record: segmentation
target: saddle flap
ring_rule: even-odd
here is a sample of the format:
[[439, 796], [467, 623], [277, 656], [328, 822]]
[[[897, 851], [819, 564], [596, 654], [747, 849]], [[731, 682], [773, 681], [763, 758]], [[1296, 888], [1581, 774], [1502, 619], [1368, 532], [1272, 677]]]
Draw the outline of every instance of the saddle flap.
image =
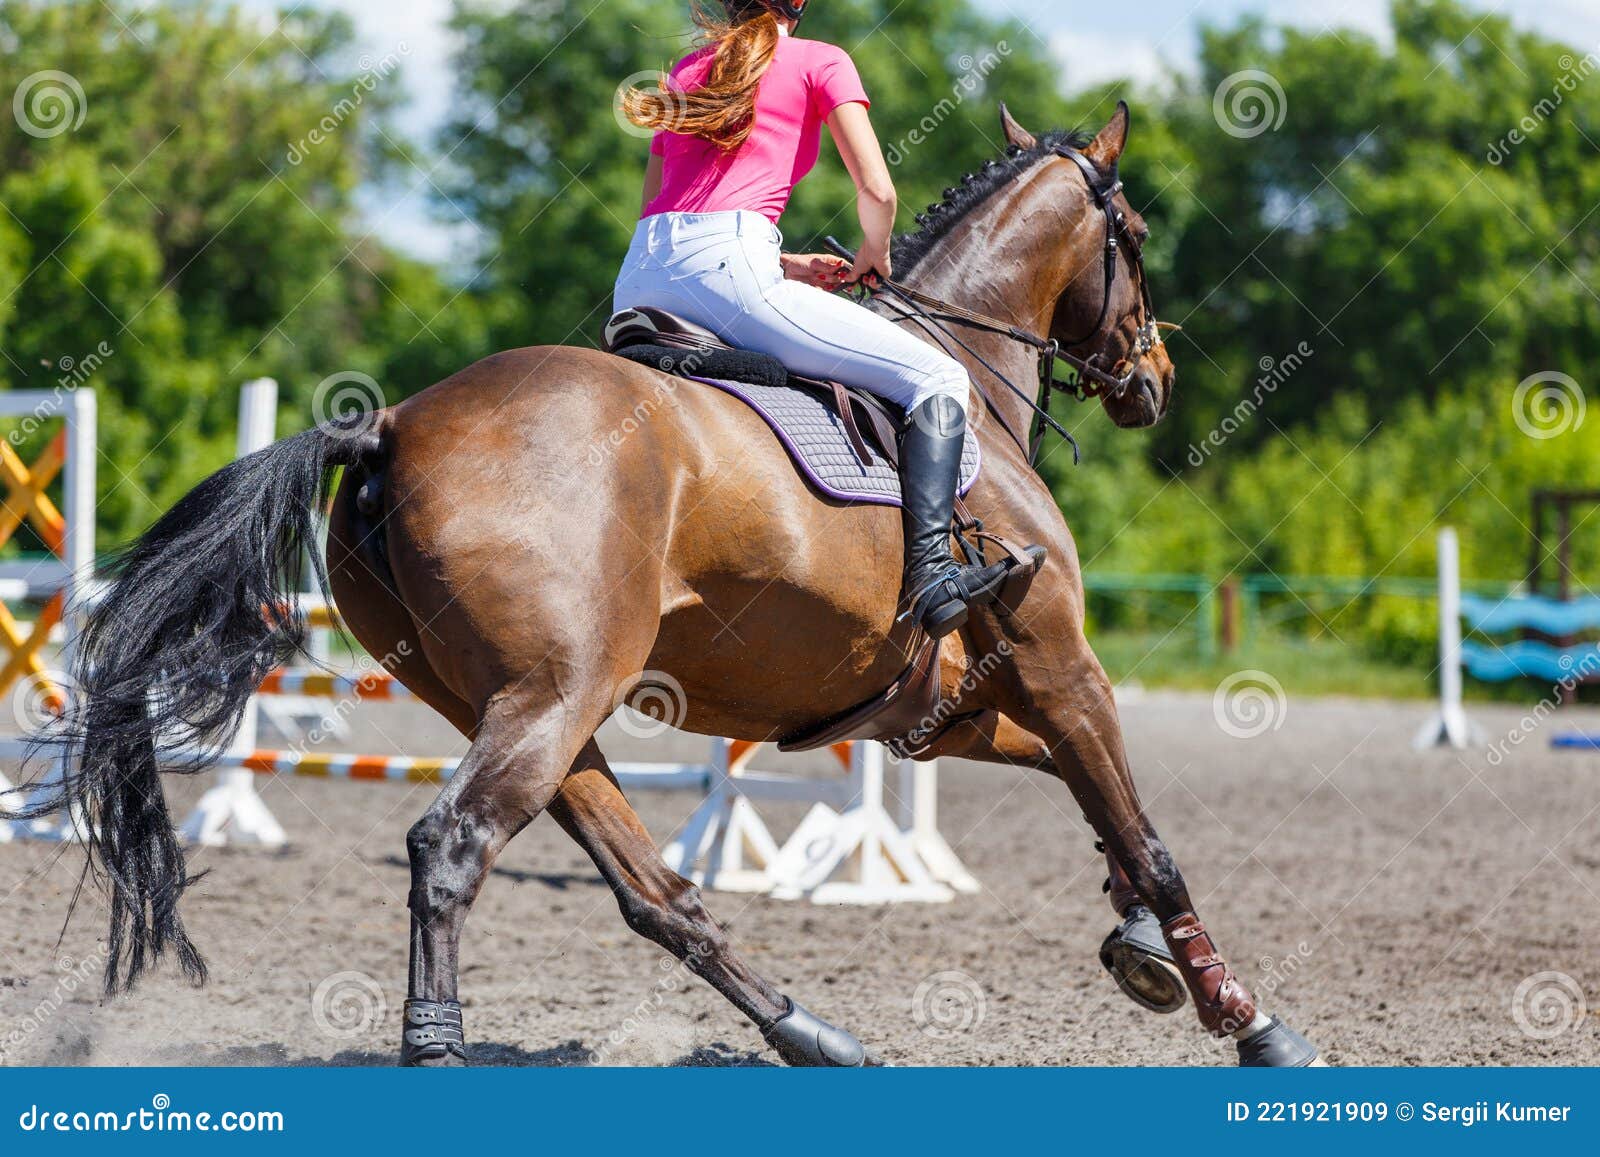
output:
[[604, 347], [608, 353], [632, 346], [647, 344], [701, 350], [727, 350], [732, 348], [709, 329], [664, 310], [651, 307], [639, 307], [621, 310], [608, 320], [603, 333]]
[[936, 709], [940, 695], [940, 640], [923, 635], [909, 665], [895, 681], [880, 694], [837, 717], [781, 738], [777, 743], [781, 752], [806, 751], [844, 741], [901, 739], [938, 721]]

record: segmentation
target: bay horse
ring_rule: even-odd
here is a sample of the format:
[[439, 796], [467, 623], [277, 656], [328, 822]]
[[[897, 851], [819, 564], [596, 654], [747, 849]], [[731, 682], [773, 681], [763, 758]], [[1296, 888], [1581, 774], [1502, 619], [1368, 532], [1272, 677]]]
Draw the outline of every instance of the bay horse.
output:
[[[842, 713], [888, 686], [904, 666], [910, 628], [896, 625], [902, 530], [893, 508], [825, 501], [808, 487], [757, 414], [733, 398], [596, 350], [560, 346], [517, 349], [488, 357], [395, 406], [299, 434], [227, 466], [199, 484], [118, 559], [114, 583], [87, 615], [75, 658], [77, 699], [55, 740], [70, 745], [69, 774], [44, 807], [75, 807], [88, 819], [90, 863], [111, 904], [106, 988], [125, 988], [166, 951], [198, 982], [206, 973], [177, 907], [189, 879], [160, 787], [164, 752], [233, 733], [260, 679], [304, 648], [305, 625], [292, 606], [304, 546], [314, 541], [333, 470], [345, 468], [333, 500], [326, 558], [314, 566], [357, 640], [472, 742], [458, 770], [409, 832], [411, 935], [403, 1063], [465, 1063], [457, 989], [459, 936], [473, 902], [506, 842], [544, 811], [584, 848], [617, 898], [624, 921], [722, 992], [791, 1064], [873, 1064], [862, 1044], [780, 993], [737, 955], [694, 886], [668, 868], [613, 777], [594, 734], [615, 709], [666, 675], [682, 693], [680, 728], [704, 734], [764, 741]], [[1259, 1011], [1198, 921], [1180, 872], [1143, 811], [1131, 776], [1110, 683], [1084, 636], [1084, 587], [1072, 534], [1025, 448], [1029, 400], [994, 389], [973, 414], [985, 466], [966, 503], [992, 532], [1048, 549], [1048, 560], [1016, 614], [982, 611], [944, 645], [942, 683], [950, 720], [927, 753], [1039, 767], [1064, 781], [1128, 883], [1160, 921], [1174, 964], [1207, 1031], [1240, 1040], [1241, 1063], [1304, 1064], [1316, 1054], [1302, 1038]], [[966, 180], [922, 231], [898, 245], [904, 283], [1037, 334], [1082, 335], [1066, 353], [1127, 372], [1100, 402], [1119, 427], [1150, 426], [1167, 411], [1176, 372], [1163, 346], [1139, 340], [1154, 324], [1137, 249], [1108, 254], [1104, 194], [1136, 248], [1149, 230], [1114, 181], [1130, 123], [1122, 104], [1098, 135], [1034, 137], [1004, 113], [1007, 155]], [[974, 371], [1037, 381], [1037, 352], [997, 332], [973, 332], [962, 355]]]

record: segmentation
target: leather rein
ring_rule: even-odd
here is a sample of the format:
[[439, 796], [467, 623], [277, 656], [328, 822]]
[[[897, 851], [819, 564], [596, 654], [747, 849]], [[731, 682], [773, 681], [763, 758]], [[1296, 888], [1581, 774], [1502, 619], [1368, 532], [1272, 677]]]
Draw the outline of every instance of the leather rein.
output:
[[[1077, 150], [1058, 145], [1052, 152], [1075, 163], [1105, 221], [1102, 304], [1096, 320], [1082, 336], [1065, 342], [1040, 336], [1000, 320], [925, 294], [893, 279], [879, 277], [866, 291], [889, 304], [903, 320], [909, 320], [952, 341], [1032, 409], [1036, 418], [1026, 443], [1011, 427], [982, 383], [972, 378], [987, 407], [1035, 466], [1045, 430], [1052, 429], [1072, 445], [1075, 464], [1079, 459], [1079, 448], [1071, 433], [1049, 414], [1053, 391], [1068, 392], [1080, 402], [1106, 394], [1115, 396], [1125, 390], [1137, 371], [1138, 360], [1162, 344], [1161, 329], [1174, 327], [1157, 322], [1140, 244], [1129, 229], [1126, 216], [1114, 203], [1123, 186], [1114, 169], [1109, 178], [1103, 177], [1091, 161]], [[1084, 357], [1069, 351], [1098, 334], [1108, 315], [1117, 272], [1117, 255], [1124, 243], [1130, 252], [1143, 317], [1130, 352], [1109, 370], [1102, 367], [1103, 351]], [[1038, 351], [1039, 383], [1037, 398], [1030, 397], [949, 328], [950, 324], [995, 334]], [[1055, 371], [1061, 361], [1076, 371], [1076, 380], [1069, 386], [1056, 382]], [[856, 255], [831, 236], [824, 243], [833, 254], [853, 262]]]

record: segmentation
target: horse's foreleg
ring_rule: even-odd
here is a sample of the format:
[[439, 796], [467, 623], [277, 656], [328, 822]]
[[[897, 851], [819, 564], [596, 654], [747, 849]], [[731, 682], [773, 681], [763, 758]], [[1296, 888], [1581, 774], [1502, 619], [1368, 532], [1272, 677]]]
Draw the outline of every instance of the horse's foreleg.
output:
[[549, 810], [553, 818], [583, 847], [616, 895], [624, 920], [635, 932], [660, 945], [723, 995], [758, 1027], [766, 1040], [790, 1065], [853, 1066], [877, 1063], [854, 1036], [816, 1017], [752, 971], [734, 951], [725, 932], [705, 908], [699, 889], [667, 866], [621, 790], [593, 739], [583, 749]]
[[[468, 914], [495, 860], [508, 841], [544, 809], [558, 788], [578, 742], [569, 709], [533, 706], [517, 695], [493, 702], [485, 712], [473, 745], [452, 779], [407, 834], [411, 871], [409, 906], [411, 913], [410, 968], [401, 1059], [406, 1065], [449, 1065], [466, 1063], [461, 1012], [457, 991], [459, 939]], [[578, 726], [592, 727], [593, 719]]]

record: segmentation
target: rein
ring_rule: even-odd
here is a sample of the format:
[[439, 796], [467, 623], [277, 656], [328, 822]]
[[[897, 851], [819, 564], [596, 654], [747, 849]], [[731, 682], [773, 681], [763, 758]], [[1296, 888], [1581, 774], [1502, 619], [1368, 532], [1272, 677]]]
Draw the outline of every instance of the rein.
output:
[[[1071, 433], [1050, 415], [1050, 403], [1054, 390], [1070, 393], [1080, 402], [1106, 394], [1121, 394], [1136, 373], [1138, 360], [1161, 344], [1162, 323], [1157, 323], [1140, 245], [1128, 230], [1126, 216], [1113, 204], [1122, 184], [1113, 171], [1110, 181], [1103, 179], [1091, 161], [1075, 150], [1059, 146], [1054, 154], [1074, 162], [1085, 179], [1093, 201], [1105, 218], [1103, 297], [1098, 318], [1083, 336], [1064, 343], [928, 295], [894, 279], [880, 277], [865, 291], [889, 302], [903, 320], [912, 320], [954, 342], [995, 378], [1029, 406], [1036, 418], [1027, 442], [1012, 429], [981, 382], [973, 379], [988, 408], [1026, 455], [1031, 466], [1036, 464], [1045, 429], [1052, 429], [1072, 445], [1075, 465], [1080, 459], [1079, 448]], [[1116, 277], [1119, 239], [1129, 247], [1143, 316], [1132, 351], [1108, 371], [1100, 367], [1101, 352], [1082, 357], [1064, 348], [1081, 345], [1101, 330], [1109, 310]], [[1029, 396], [950, 329], [949, 324], [994, 334], [1037, 350], [1039, 385], [1036, 398]], [[830, 235], [823, 243], [835, 255], [854, 263], [856, 255]], [[1076, 380], [1068, 387], [1055, 381], [1056, 363], [1064, 362], [1076, 372]]]

